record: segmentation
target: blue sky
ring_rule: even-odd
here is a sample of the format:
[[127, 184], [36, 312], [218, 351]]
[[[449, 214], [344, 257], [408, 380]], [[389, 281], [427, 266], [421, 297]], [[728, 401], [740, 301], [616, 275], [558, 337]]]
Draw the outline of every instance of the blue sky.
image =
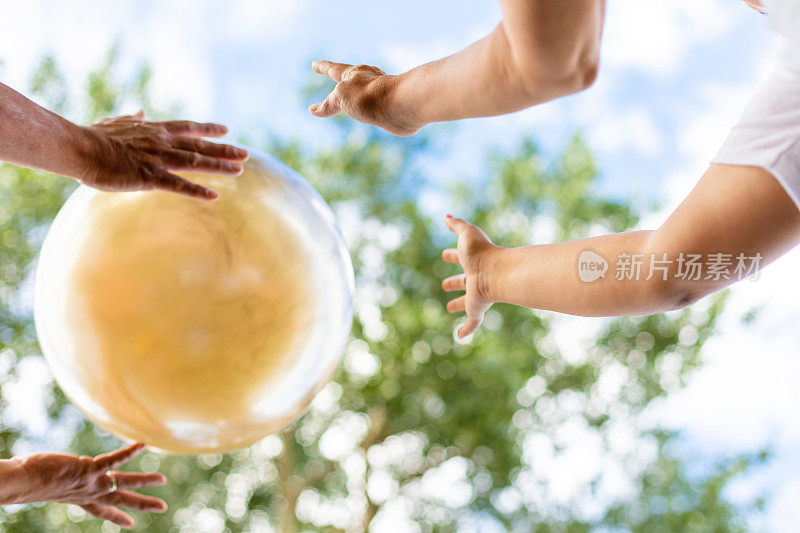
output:
[[[485, 1], [431, 3], [415, 0], [396, 5], [350, 1], [331, 3], [313, 0], [216, 2], [115, 2], [98, 5], [84, 0], [67, 6], [54, 2], [8, 3], [6, 26], [0, 40], [7, 80], [23, 85], [37, 56], [55, 51], [76, 83], [115, 38], [120, 40], [129, 67], [145, 59], [156, 67], [155, 83], [164, 101], [183, 101], [190, 116], [224, 121], [236, 132], [256, 133], [269, 130], [318, 142], [335, 133], [308, 113], [297, 88], [309, 81], [309, 60], [317, 58], [376, 64], [391, 73], [451, 53], [490, 31], [501, 17], [497, 3]], [[763, 31], [764, 19], [737, 2], [706, 0], [685, 5], [678, 1], [647, 3], [619, 0], [610, 3], [601, 74], [592, 91], [508, 117], [467, 121], [456, 128], [441, 128], [436, 140], [443, 145], [444, 168], [468, 172], [482, 153], [475, 146], [513, 144], [523, 135], [533, 135], [544, 147], [555, 151], [572, 132], [583, 131], [597, 151], [605, 177], [602, 186], [619, 195], [656, 192], [666, 173], [686, 158], [680, 149], [681, 131], [694, 117], [708, 113], [707, 92], [752, 85], [772, 44]], [[725, 119], [733, 121], [746, 92], [732, 97]]]
[[[453, 52], [490, 31], [501, 17], [497, 4], [489, 0], [374, 2], [306, 0], [158, 1], [73, 2], [0, 0], [0, 59], [0, 80], [23, 91], [37, 61], [45, 52], [55, 54], [75, 88], [116, 39], [121, 43], [123, 75], [145, 61], [153, 65], [156, 96], [160, 102], [182, 102], [188, 118], [228, 123], [234, 135], [257, 136], [275, 132], [313, 144], [333, 143], [337, 130], [309, 115], [298, 89], [309, 80], [312, 58], [376, 64], [391, 74]], [[511, 147], [523, 137], [534, 136], [546, 151], [556, 152], [575, 131], [582, 132], [597, 155], [602, 174], [600, 188], [609, 194], [661, 202], [662, 208], [646, 216], [642, 224], [651, 228], [691, 189], [770, 64], [777, 40], [765, 28], [767, 19], [733, 0], [610, 0], [598, 83], [586, 92], [510, 116], [430, 128], [440, 155], [426, 166], [431, 180], [445, 182], [463, 174], [479, 180], [482, 147]], [[655, 417], [686, 432], [689, 447], [714, 458], [772, 443], [778, 454], [771, 467], [737, 486], [737, 495], [765, 485], [774, 488], [774, 500], [765, 521], [771, 530], [789, 529], [800, 492], [800, 423], [793, 409], [800, 401], [795, 382], [799, 372], [797, 326], [800, 307], [793, 293], [800, 257], [796, 251], [765, 271], [760, 281], [737, 287], [719, 334], [706, 348], [707, 367], [683, 390], [660, 405]], [[754, 325], [743, 326], [739, 317], [753, 307], [764, 308]], [[427, 204], [432, 211], [448, 209], [446, 196], [432, 195]], [[562, 319], [563, 332], [585, 327], [588, 321]], [[571, 334], [560, 338], [568, 352]], [[16, 391], [23, 402], [25, 386]]]

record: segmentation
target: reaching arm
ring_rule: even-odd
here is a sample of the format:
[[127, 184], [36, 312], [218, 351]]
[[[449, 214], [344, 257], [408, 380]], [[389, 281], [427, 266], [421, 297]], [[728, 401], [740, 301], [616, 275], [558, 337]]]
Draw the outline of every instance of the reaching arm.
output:
[[605, 5], [604, 0], [573, 0], [569, 2], [554, 2], [547, 0], [501, 0], [504, 19], [491, 34], [460, 52], [441, 60], [426, 64], [396, 76], [387, 75], [376, 67], [317, 61], [312, 69], [337, 81], [337, 86], [322, 103], [311, 106], [310, 110], [315, 116], [326, 117], [344, 113], [357, 120], [381, 127], [396, 135], [412, 135], [427, 123], [506, 114], [583, 90], [593, 83], [597, 72]]
[[215, 199], [217, 193], [175, 175], [172, 171], [192, 171], [236, 175], [243, 171], [240, 162], [248, 158], [245, 151], [232, 146], [204, 141], [201, 137], [219, 137], [228, 132], [224, 126], [183, 121], [149, 122], [141, 111], [135, 115], [102, 120], [89, 126], [79, 126], [36, 104], [11, 88], [0, 83], [0, 160], [73, 178], [85, 184], [102, 190], [121, 191], [159, 189], [175, 192], [202, 199]]
[[[465, 273], [443, 280], [444, 290], [466, 290], [466, 294], [448, 303], [449, 312], [467, 311], [468, 321], [458, 333], [462, 337], [477, 329], [486, 310], [496, 301], [584, 316], [610, 316], [651, 314], [681, 308], [750, 274], [782, 255], [800, 241], [800, 213], [788, 194], [771, 174], [761, 168], [715, 164], [711, 166], [691, 193], [658, 230], [636, 231], [554, 244], [507, 248], [494, 245], [480, 229], [459, 219], [447, 218], [447, 224], [458, 236], [458, 248], [445, 250], [442, 255], [446, 261], [462, 265]], [[603, 277], [581, 278], [579, 269], [585, 250], [594, 253], [587, 260], [598, 264], [598, 255], [609, 264]], [[690, 265], [691, 256], [699, 256], [699, 271]], [[740, 255], [746, 270], [736, 272]]]

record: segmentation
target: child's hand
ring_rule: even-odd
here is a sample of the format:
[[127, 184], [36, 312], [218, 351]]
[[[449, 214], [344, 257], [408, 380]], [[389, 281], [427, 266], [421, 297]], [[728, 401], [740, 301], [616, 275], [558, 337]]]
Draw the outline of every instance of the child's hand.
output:
[[315, 72], [327, 76], [338, 84], [322, 103], [311, 105], [309, 109], [314, 116], [325, 118], [343, 113], [358, 121], [383, 128], [390, 133], [400, 136], [410, 136], [417, 132], [424, 124], [418, 123], [411, 118], [409, 110], [403, 110], [392, 100], [398, 77], [387, 75], [379, 68], [366, 65], [351, 65], [326, 61], [314, 61], [311, 66]]
[[490, 259], [500, 247], [496, 246], [481, 229], [458, 218], [446, 215], [446, 224], [458, 237], [457, 249], [445, 249], [441, 255], [445, 261], [461, 265], [465, 273], [446, 278], [441, 284], [445, 291], [466, 291], [465, 295], [451, 300], [447, 305], [447, 310], [452, 313], [466, 311], [468, 320], [458, 331], [458, 337], [462, 338], [474, 332], [481, 323], [485, 312], [489, 309], [493, 302], [488, 293], [488, 277], [491, 272]]

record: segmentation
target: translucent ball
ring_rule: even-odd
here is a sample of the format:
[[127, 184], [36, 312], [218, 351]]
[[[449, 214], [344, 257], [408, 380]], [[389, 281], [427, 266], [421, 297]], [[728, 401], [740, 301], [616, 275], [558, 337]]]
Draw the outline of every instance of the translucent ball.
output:
[[336, 369], [349, 334], [352, 318], [353, 274], [350, 260], [332, 212], [316, 191], [295, 172], [271, 157], [252, 152], [243, 174], [236, 178], [202, 175], [184, 176], [219, 191], [219, 200], [207, 202], [164, 192], [106, 193], [81, 186], [66, 202], [49, 231], [40, 254], [35, 286], [35, 322], [42, 350], [62, 391], [94, 422], [120, 438], [143, 441], [159, 450], [184, 454], [223, 452], [247, 446], [295, 420]]

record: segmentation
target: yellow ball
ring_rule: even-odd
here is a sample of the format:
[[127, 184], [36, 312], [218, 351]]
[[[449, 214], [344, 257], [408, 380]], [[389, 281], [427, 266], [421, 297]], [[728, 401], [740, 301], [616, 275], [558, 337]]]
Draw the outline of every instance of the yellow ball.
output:
[[299, 176], [277, 160], [252, 152], [243, 174], [237, 178], [194, 175], [185, 177], [219, 191], [218, 201], [206, 202], [164, 192], [104, 193], [81, 186], [65, 204], [50, 229], [41, 251], [36, 277], [35, 322], [43, 352], [62, 390], [91, 420], [117, 436], [173, 453], [192, 454], [227, 451], [246, 446], [292, 422], [329, 378], [340, 359], [352, 320], [353, 274], [351, 264], [332, 213], [318, 194]]

